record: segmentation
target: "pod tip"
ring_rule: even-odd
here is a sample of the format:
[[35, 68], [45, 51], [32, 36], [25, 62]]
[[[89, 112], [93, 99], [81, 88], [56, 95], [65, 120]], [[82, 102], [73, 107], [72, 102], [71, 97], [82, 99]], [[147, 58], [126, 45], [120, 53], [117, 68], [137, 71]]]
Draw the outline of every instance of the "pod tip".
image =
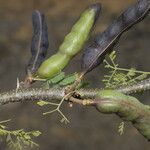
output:
[[92, 4], [89, 8], [94, 10], [95, 12], [95, 20], [97, 20], [99, 16], [100, 12], [102, 8], [101, 4], [99, 3], [96, 3]]

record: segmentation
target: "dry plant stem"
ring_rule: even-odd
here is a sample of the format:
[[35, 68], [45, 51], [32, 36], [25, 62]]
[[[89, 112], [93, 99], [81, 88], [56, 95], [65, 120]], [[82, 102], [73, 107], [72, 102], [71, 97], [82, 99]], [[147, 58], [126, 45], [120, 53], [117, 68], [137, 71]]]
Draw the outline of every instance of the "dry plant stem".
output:
[[[13, 90], [8, 92], [0, 93], [0, 105], [4, 105], [5, 104], [18, 102], [33, 101], [44, 100], [46, 101], [53, 100], [57, 101], [58, 100], [60, 101], [65, 95], [65, 88], [56, 88], [44, 89], [36, 88], [34, 89], [26, 89], [18, 90], [16, 93], [16, 90]], [[75, 92], [79, 93], [81, 95], [82, 99], [93, 99], [97, 95], [98, 89], [94, 90], [96, 89], [91, 90], [89, 89], [81, 89]]]
[[95, 101], [90, 99], [85, 99], [83, 100], [72, 97], [70, 97], [69, 100], [70, 102], [75, 103], [86, 106], [90, 106], [95, 105]]
[[56, 100], [61, 100], [64, 96], [65, 95], [64, 90], [65, 89], [55, 89], [53, 88], [48, 90], [44, 89], [37, 88], [39, 89], [26, 89], [18, 90], [16, 93], [16, 90], [11, 91], [9, 92], [1, 93], [0, 96], [0, 105], [3, 105], [9, 103], [19, 102], [32, 101], [30, 100], [34, 101], [43, 100], [48, 100], [52, 99], [58, 101]]
[[[58, 89], [52, 88], [51, 88], [47, 90], [38, 88], [39, 89], [23, 89], [16, 92], [16, 90], [13, 90], [9, 92], [1, 93], [0, 94], [0, 105], [7, 104], [7, 103], [20, 102], [32, 100], [35, 101], [43, 99], [44, 100], [51, 100], [49, 99], [61, 100], [64, 96], [66, 91], [65, 90], [67, 89], [61, 88], [62, 89], [56, 88]], [[130, 86], [127, 86], [116, 89], [116, 90], [125, 94], [128, 94], [150, 89], [150, 78], [149, 78]], [[100, 89], [81, 89], [79, 90], [75, 91], [81, 95], [82, 99], [91, 99], [95, 98], [95, 94], [96, 96], [99, 90]]]

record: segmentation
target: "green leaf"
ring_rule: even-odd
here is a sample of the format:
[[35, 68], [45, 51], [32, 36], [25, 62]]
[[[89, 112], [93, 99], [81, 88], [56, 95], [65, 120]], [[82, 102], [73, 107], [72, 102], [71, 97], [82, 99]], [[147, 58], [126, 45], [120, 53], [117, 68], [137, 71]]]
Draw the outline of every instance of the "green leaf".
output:
[[[118, 67], [118, 65], [115, 61], [116, 57], [116, 53], [114, 50], [109, 56], [109, 61], [106, 60], [106, 58], [103, 62], [105, 63], [105, 68], [108, 68], [110, 70], [109, 73], [109, 74], [104, 75], [104, 79], [102, 80], [104, 83], [106, 88], [114, 88], [125, 85], [133, 85], [131, 84], [135, 83], [140, 80], [140, 81], [144, 79], [149, 75], [150, 75], [150, 72], [139, 71], [134, 68], [126, 69]], [[109, 62], [110, 60], [110, 64]]]
[[37, 105], [42, 106], [50, 104], [49, 103], [49, 102], [41, 100], [37, 102]]
[[109, 56], [111, 60], [115, 60], [116, 56], [116, 51], [112, 51], [112, 52]]
[[36, 137], [37, 137], [42, 134], [40, 131], [32, 131], [31, 134]]
[[0, 124], [0, 128], [5, 129], [7, 127], [5, 126]]
[[55, 84], [59, 82], [65, 78], [65, 74], [66, 73], [62, 72], [50, 80], [49, 81], [53, 84]]
[[118, 132], [121, 136], [124, 132], [124, 126], [125, 126], [124, 122], [121, 122], [119, 125], [118, 130]]
[[137, 70], [135, 68], [131, 68], [127, 74], [127, 76], [135, 76], [136, 75], [135, 71]]
[[31, 140], [31, 139], [30, 135], [26, 134], [24, 136], [25, 139], [30, 140]]
[[78, 75], [79, 74], [76, 73], [69, 75], [63, 80], [59, 83], [59, 85], [64, 86], [72, 84], [76, 79]]

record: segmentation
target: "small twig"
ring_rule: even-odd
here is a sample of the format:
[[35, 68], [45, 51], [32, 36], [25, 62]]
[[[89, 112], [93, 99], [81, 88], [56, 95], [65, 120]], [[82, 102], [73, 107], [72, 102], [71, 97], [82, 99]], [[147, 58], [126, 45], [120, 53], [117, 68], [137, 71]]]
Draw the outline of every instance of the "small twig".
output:
[[71, 102], [79, 104], [85, 106], [91, 106], [95, 104], [95, 103], [96, 102], [91, 99], [85, 99], [83, 100], [72, 97], [70, 97], [69, 100]]
[[[116, 69], [120, 71], [124, 71], [129, 72], [130, 70], [131, 69], [127, 69], [118, 67], [114, 67], [110, 65], [110, 68], [114, 70]], [[137, 70], [134, 70], [135, 73], [144, 74], [150, 75], [150, 72], [141, 71]]]
[[56, 103], [49, 102], [50, 105], [53, 105], [58, 106], [53, 110], [43, 113], [43, 115], [51, 114], [52, 113], [57, 112], [61, 115], [63, 120], [67, 123], [71, 122], [67, 119], [67, 118], [62, 112], [60, 109], [61, 106], [65, 100], [68, 100], [68, 96], [69, 98], [71, 94], [72, 96], [72, 92], [71, 92], [67, 94], [61, 99], [61, 100], [58, 104]]
[[[114, 61], [110, 58], [110, 59], [112, 63], [112, 66], [105, 58], [104, 63], [105, 61], [106, 65], [108, 65], [110, 69], [122, 71], [129, 72], [131, 69], [122, 68], [117, 66]], [[150, 72], [146, 71], [134, 70], [135, 73], [141, 74], [145, 74], [150, 75]]]
[[11, 121], [11, 119], [7, 119], [9, 120], [0, 121], [0, 124], [6, 123], [10, 121]]

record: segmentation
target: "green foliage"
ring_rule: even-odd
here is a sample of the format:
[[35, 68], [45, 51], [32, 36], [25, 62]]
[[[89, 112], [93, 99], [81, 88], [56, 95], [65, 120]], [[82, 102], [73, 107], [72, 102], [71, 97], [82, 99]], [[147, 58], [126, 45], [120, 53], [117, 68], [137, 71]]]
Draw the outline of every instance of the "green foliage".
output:
[[43, 115], [46, 115], [51, 114], [55, 112], [58, 112], [62, 118], [61, 118], [60, 122], [63, 123], [64, 122], [66, 124], [70, 122], [60, 109], [61, 106], [65, 99], [65, 97], [58, 103], [49, 102], [41, 100], [36, 103], [41, 107], [49, 105], [52, 106], [55, 106], [53, 107], [55, 108], [50, 111], [43, 113]]
[[69, 85], [73, 83], [74, 83], [78, 76], [77, 73], [76, 73], [66, 76], [66, 78], [59, 83], [60, 86], [64, 86]]
[[42, 106], [50, 104], [49, 103], [49, 102], [41, 100], [37, 102], [38, 105], [42, 107]]
[[120, 68], [118, 64], [116, 62], [116, 53], [114, 50], [109, 56], [109, 60], [104, 59], [105, 68], [109, 69], [109, 74], [105, 75], [104, 76], [103, 82], [105, 83], [106, 88], [109, 88], [114, 89], [121, 86], [131, 85], [137, 83], [137, 82], [142, 80], [146, 78], [147, 78], [148, 75], [150, 75], [150, 72], [139, 71], [134, 68], [127, 69], [123, 68]]
[[124, 122], [121, 122], [118, 127], [118, 132], [121, 136], [124, 132], [124, 130], [125, 126], [124, 128], [125, 124]]
[[61, 83], [62, 79], [63, 81], [65, 77], [65, 73], [63, 72], [61, 72], [61, 73], [54, 77], [54, 78], [48, 80], [46, 81], [50, 84], [57, 84], [58, 82], [58, 85], [60, 81]]
[[78, 76], [78, 74], [76, 72], [72, 74], [67, 75], [66, 76], [64, 72], [61, 72], [61, 73], [54, 77], [54, 78], [47, 80], [45, 85], [48, 85], [49, 88], [49, 86], [53, 87], [51, 86], [56, 87], [63, 87], [71, 84], [74, 83]]
[[12, 130], [14, 131], [8, 130], [7, 131], [7, 127], [4, 125], [3, 124], [11, 120], [7, 120], [5, 121], [1, 121], [0, 124], [0, 136], [1, 142], [4, 138], [7, 140], [5, 140], [9, 148], [12, 150], [12, 149], [17, 150], [22, 150], [27, 147], [29, 147], [33, 148], [34, 146], [38, 146], [38, 144], [33, 141], [32, 138], [33, 137], [38, 137], [41, 133], [40, 131], [36, 131], [26, 132], [22, 129], [18, 130]]

